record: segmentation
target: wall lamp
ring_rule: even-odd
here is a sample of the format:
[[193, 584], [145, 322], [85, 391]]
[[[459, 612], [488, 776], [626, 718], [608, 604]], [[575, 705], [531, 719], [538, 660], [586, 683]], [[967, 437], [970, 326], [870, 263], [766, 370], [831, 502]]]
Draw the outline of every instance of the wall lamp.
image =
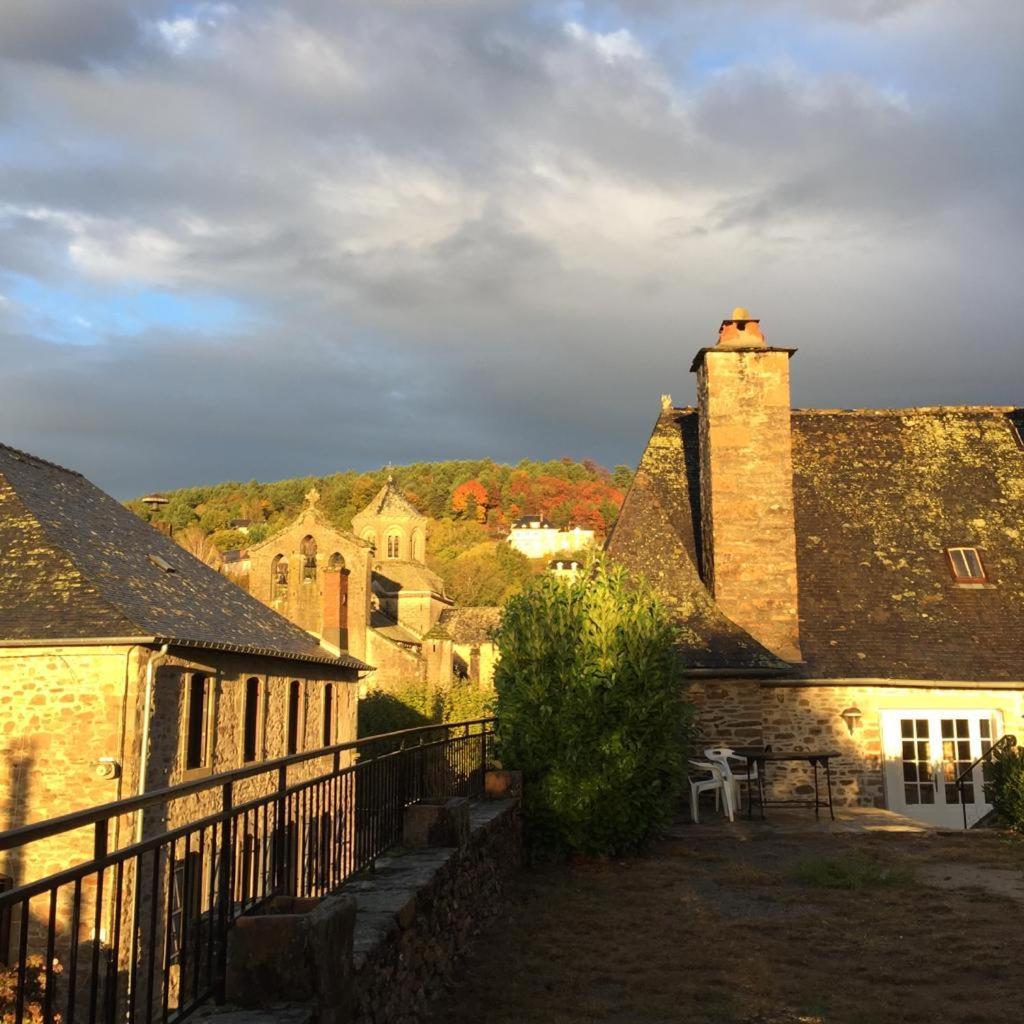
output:
[[852, 736], [856, 727], [860, 722], [862, 718], [862, 713], [859, 708], [854, 705], [843, 710], [840, 715], [846, 724], [850, 735]]

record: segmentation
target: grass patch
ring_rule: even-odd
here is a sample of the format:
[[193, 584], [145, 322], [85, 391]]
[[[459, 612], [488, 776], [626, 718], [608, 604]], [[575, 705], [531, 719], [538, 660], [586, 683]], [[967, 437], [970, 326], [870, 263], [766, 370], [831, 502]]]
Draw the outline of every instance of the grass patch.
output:
[[909, 867], [891, 865], [863, 853], [852, 853], [837, 858], [807, 857], [798, 862], [793, 871], [793, 879], [803, 885], [820, 888], [837, 889], [852, 891], [864, 889], [906, 885], [913, 880], [913, 872]]

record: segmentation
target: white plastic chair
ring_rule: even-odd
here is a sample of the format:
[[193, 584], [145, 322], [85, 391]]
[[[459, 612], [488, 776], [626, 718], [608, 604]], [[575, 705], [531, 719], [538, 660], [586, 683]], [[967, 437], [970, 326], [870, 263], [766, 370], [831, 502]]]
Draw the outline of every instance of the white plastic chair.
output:
[[[712, 763], [719, 767], [722, 776], [725, 789], [731, 794], [733, 808], [738, 808], [742, 806], [740, 791], [740, 783], [745, 782], [749, 785], [757, 780], [758, 776], [756, 763], [752, 764], [734, 752], [733, 748], [719, 747], [712, 747], [704, 749], [704, 755]], [[730, 763], [730, 759], [736, 762], [745, 762], [749, 767], [739, 770], [735, 770]]]
[[709, 774], [710, 778], [690, 778], [690, 802], [691, 816], [694, 823], [699, 823], [699, 813], [698, 806], [700, 793], [707, 791], [714, 791], [716, 811], [720, 808], [720, 801], [724, 801], [726, 814], [730, 821], [734, 821], [734, 805], [731, 791], [725, 783], [721, 767], [716, 763], [689, 760], [690, 764], [701, 771]]

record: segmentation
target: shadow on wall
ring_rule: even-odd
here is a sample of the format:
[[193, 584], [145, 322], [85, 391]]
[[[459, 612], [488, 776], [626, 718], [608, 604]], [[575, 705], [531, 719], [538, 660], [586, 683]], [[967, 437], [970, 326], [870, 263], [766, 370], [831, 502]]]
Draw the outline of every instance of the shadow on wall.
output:
[[[3, 830], [11, 830], [29, 823], [28, 809], [30, 805], [31, 771], [36, 759], [36, 742], [30, 737], [21, 737], [3, 753], [6, 760], [6, 788], [2, 820]], [[0, 854], [0, 874], [10, 876], [17, 885], [22, 881], [23, 849], [19, 848]]]

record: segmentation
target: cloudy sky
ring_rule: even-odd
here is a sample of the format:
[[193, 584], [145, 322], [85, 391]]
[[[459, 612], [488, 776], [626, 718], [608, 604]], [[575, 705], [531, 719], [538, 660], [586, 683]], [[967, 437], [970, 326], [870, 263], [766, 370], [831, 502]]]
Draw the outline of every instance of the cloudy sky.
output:
[[644, 0], [616, 3], [461, 0], [309, 0], [188, 3], [157, 0], [39, 0], [1, 4], [0, 33], [0, 439], [79, 469], [121, 497], [190, 483], [276, 477], [448, 457], [576, 457], [635, 464], [665, 390], [681, 405], [693, 399], [689, 360], [736, 303], [757, 313], [770, 343], [800, 348], [793, 365], [796, 406], [1024, 403], [1022, 290], [1024, 5], [1006, 0]]

